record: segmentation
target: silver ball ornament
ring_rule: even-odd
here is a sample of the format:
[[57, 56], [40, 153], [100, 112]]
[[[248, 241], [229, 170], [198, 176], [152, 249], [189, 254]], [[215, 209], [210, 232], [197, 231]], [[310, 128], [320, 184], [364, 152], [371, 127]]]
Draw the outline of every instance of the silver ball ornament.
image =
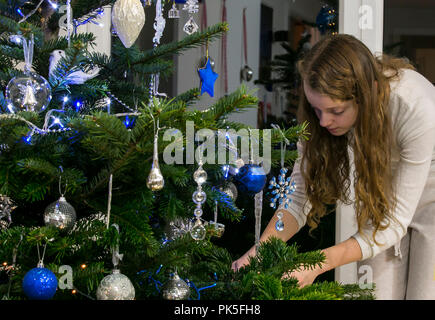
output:
[[134, 300], [135, 296], [135, 290], [133, 285], [127, 276], [123, 275], [118, 269], [114, 269], [113, 273], [103, 278], [99, 286], [98, 286], [96, 295], [98, 300]]
[[241, 79], [242, 81], [246, 81], [248, 82], [252, 80], [254, 74], [252, 69], [249, 66], [245, 65], [245, 66], [241, 71]]
[[206, 66], [208, 60], [210, 60], [210, 65], [213, 70], [214, 70], [215, 66], [215, 60], [210, 57], [205, 56], [200, 59], [198, 64], [198, 68], [204, 68], [204, 66]]
[[45, 209], [44, 216], [44, 223], [48, 226], [53, 226], [63, 231], [67, 231], [71, 230], [74, 226], [76, 219], [76, 212], [74, 208], [66, 201], [66, 199], [62, 196], [57, 201], [52, 203]]
[[187, 300], [190, 294], [190, 289], [188, 285], [184, 280], [180, 278], [178, 274], [175, 272], [165, 284], [162, 290], [163, 298], [166, 300]]
[[221, 191], [226, 194], [229, 195], [227, 196], [233, 200], [233, 202], [237, 200], [238, 195], [238, 191], [237, 188], [234, 183], [230, 182], [223, 187]]

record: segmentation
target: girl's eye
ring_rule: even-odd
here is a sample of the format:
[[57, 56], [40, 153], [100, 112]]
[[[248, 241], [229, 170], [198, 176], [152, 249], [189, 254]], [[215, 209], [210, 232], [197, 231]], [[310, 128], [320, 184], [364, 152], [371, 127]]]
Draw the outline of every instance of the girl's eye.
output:
[[344, 111], [339, 111], [341, 112], [332, 112], [333, 115], [340, 115], [344, 113]]

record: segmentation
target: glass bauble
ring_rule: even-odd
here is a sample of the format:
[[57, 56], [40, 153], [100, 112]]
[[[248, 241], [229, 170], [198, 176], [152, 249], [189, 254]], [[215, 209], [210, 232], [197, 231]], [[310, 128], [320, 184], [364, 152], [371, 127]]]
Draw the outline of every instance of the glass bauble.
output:
[[44, 216], [44, 221], [47, 226], [53, 226], [63, 231], [68, 231], [73, 228], [76, 220], [76, 212], [74, 208], [68, 203], [64, 197], [61, 197], [59, 200], [51, 204], [45, 209]]
[[50, 102], [52, 97], [51, 92], [51, 88], [48, 82], [44, 77], [32, 72], [25, 73], [26, 74], [12, 78], [9, 82], [6, 88], [6, 100], [8, 104], [7, 108], [11, 113], [15, 113], [21, 111], [41, 112], [46, 109]]
[[190, 289], [187, 283], [182, 279], [181, 279], [177, 273], [175, 273], [165, 284], [162, 290], [163, 298], [167, 300], [187, 300], [190, 294]]

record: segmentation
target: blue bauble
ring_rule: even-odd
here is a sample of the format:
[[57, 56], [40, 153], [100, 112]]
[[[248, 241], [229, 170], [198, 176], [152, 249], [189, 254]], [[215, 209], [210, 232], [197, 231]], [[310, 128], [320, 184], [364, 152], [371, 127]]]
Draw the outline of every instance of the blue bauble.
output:
[[238, 174], [233, 177], [238, 183], [238, 188], [240, 192], [245, 192], [252, 195], [262, 191], [266, 183], [266, 178], [267, 178], [266, 174], [262, 166], [251, 164], [246, 164], [240, 168]]
[[175, 0], [175, 3], [181, 4], [185, 4], [187, 0]]
[[48, 300], [52, 298], [56, 292], [57, 288], [57, 279], [54, 273], [46, 268], [42, 268], [38, 267], [30, 270], [24, 277], [22, 284], [23, 290], [25, 294], [29, 299], [36, 300]]

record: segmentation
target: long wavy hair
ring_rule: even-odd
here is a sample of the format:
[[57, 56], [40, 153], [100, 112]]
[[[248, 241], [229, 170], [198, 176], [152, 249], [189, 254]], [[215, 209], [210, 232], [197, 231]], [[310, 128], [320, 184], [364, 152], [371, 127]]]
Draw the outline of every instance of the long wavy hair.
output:
[[350, 168], [348, 146], [353, 148], [355, 169], [354, 176], [355, 196], [354, 203], [359, 233], [366, 226], [371, 224], [374, 228], [373, 237], [375, 241], [376, 232], [386, 229], [389, 225], [396, 202], [391, 165], [391, 149], [396, 145], [389, 112], [390, 81], [398, 77], [402, 68], [414, 68], [405, 60], [388, 56], [375, 57], [361, 41], [350, 35], [341, 34], [328, 36], [319, 41], [298, 63], [298, 69], [302, 79], [315, 91], [328, 96], [333, 100], [352, 101], [356, 104], [358, 114], [354, 125], [350, 133], [340, 136], [333, 136], [324, 128], [320, 126], [319, 121], [313, 109], [307, 100], [301, 85], [300, 100], [298, 111], [298, 122], [308, 122], [309, 140], [303, 142], [303, 153], [301, 157], [301, 170], [305, 183], [307, 197], [312, 207], [307, 217], [310, 233], [317, 227], [322, 217], [329, 213], [328, 206], [334, 207], [338, 200], [350, 205], [353, 199], [349, 198], [350, 176]]

